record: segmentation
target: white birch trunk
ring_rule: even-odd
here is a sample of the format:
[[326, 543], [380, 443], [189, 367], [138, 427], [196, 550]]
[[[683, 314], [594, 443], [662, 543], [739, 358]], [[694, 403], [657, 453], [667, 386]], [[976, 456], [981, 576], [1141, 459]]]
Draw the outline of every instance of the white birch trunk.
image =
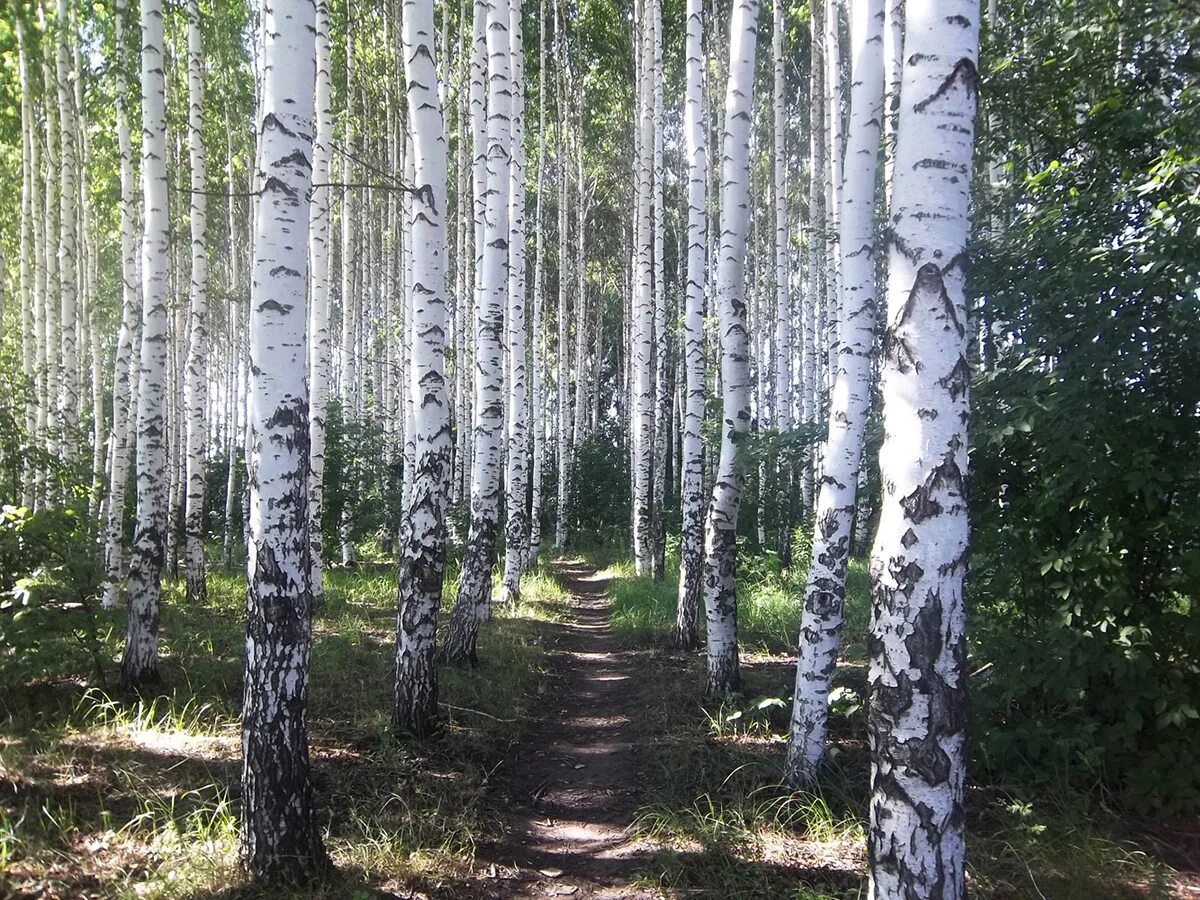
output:
[[842, 323], [838, 369], [832, 394], [823, 473], [818, 494], [812, 547], [799, 640], [797, 672], [786, 775], [792, 786], [812, 786], [825, 752], [829, 691], [839, 647], [858, 478], [871, 389], [871, 360], [876, 312], [875, 291], [875, 195], [883, 95], [883, 72], [881, 46], [884, 0], [865, 0], [852, 5], [850, 18], [851, 102], [841, 221]]
[[433, 0], [406, 0], [403, 7], [402, 42], [414, 165], [414, 185], [418, 190], [411, 205], [406, 231], [412, 244], [412, 351], [408, 382], [403, 388], [412, 401], [415, 466], [400, 555], [396, 657], [396, 683], [393, 723], [398, 731], [424, 735], [432, 729], [437, 717], [437, 683], [435, 652], [437, 615], [442, 593], [446, 551], [445, 515], [452, 448], [444, 360], [447, 318], [445, 296], [447, 174], [446, 146], [435, 65]]
[[899, 108], [903, 61], [904, 0], [885, 0], [885, 20], [883, 34], [883, 49], [885, 86], [883, 131], [884, 151], [883, 175], [885, 210], [890, 210], [891, 203], [897, 116]]
[[508, 294], [507, 271], [510, 232], [508, 218], [511, 153], [511, 80], [509, 12], [507, 0], [497, 0], [488, 6], [486, 20], [486, 45], [488, 65], [487, 138], [485, 208], [479, 279], [481, 289], [476, 318], [475, 392], [477, 409], [476, 444], [472, 478], [470, 531], [445, 654], [451, 662], [475, 662], [479, 624], [488, 617], [500, 495], [501, 453], [505, 414], [503, 390], [504, 366], [503, 338], [504, 312]]
[[506, 549], [501, 599], [515, 603], [520, 597], [520, 579], [528, 550], [528, 523], [527, 506], [528, 466], [525, 271], [525, 224], [524, 71], [521, 5], [513, 2], [510, 6], [510, 30], [512, 65], [511, 103], [511, 153], [509, 207], [508, 315], [507, 319], [509, 366], [507, 425], [508, 442], [506, 484]]
[[963, 583], [968, 557], [967, 461], [969, 368], [964, 294], [973, 137], [977, 100], [978, 0], [908, 0], [906, 17], [904, 73], [897, 135], [888, 265], [888, 313], [882, 348], [883, 447], [880, 454], [883, 491], [881, 517], [871, 559], [872, 618], [868, 732], [872, 765], [868, 858], [871, 898], [960, 898], [966, 895], [964, 870], [966, 695]]
[[[44, 449], [52, 458], [63, 453], [62, 438], [61, 393], [62, 367], [61, 318], [61, 197], [56, 191], [61, 183], [60, 117], [48, 112], [45, 117], [44, 215], [43, 244], [46, 277], [43, 301], [44, 340], [43, 345], [45, 374], [42, 399], [46, 420], [42, 431]], [[56, 82], [52, 65], [53, 45], [48, 41], [44, 42], [43, 83], [48, 86]], [[45, 499], [49, 505], [60, 501], [52, 479], [47, 477]], [[43, 13], [39, 7], [43, 33], [50, 32]]]
[[729, 69], [722, 140], [720, 252], [716, 282], [721, 340], [721, 378], [723, 410], [721, 454], [708, 515], [705, 551], [705, 601], [708, 630], [708, 661], [707, 694], [716, 695], [738, 690], [740, 683], [737, 640], [736, 545], [738, 518], [744, 480], [739, 454], [751, 423], [745, 272], [745, 259], [749, 225], [750, 164], [749, 153], [758, 9], [757, 0], [737, 0], [731, 15]]
[[706, 401], [704, 333], [706, 260], [707, 256], [707, 211], [708, 145], [703, 98], [703, 71], [706, 61], [703, 39], [704, 0], [688, 0], [685, 51], [686, 85], [684, 120], [688, 174], [687, 196], [688, 214], [686, 301], [683, 329], [686, 376], [686, 403], [683, 418], [680, 575], [674, 643], [682, 649], [694, 649], [699, 643], [699, 610], [702, 582], [703, 528], [703, 457], [702, 430]]
[[69, 17], [67, 0], [57, 0], [56, 33], [55, 45], [60, 147], [59, 164], [60, 237], [59, 241], [60, 355], [61, 378], [58, 405], [59, 422], [63, 430], [61, 445], [65, 459], [74, 459], [79, 445], [79, 397], [77, 317], [78, 313], [77, 278], [78, 245], [77, 240], [77, 164], [72, 76], [68, 46], [72, 24]]
[[160, 595], [166, 541], [168, 479], [166, 445], [165, 394], [170, 335], [168, 284], [170, 259], [165, 102], [163, 11], [161, 0], [141, 0], [142, 175], [144, 228], [142, 246], [142, 334], [137, 419], [137, 521], [131, 551], [126, 642], [121, 665], [122, 682], [134, 686], [158, 680], [157, 659]]
[[25, 432], [22, 471], [22, 505], [31, 510], [35, 504], [35, 478], [31, 450], [36, 437], [36, 396], [35, 391], [37, 375], [35, 365], [35, 277], [37, 246], [34, 238], [35, 196], [35, 169], [33, 164], [34, 120], [23, 19], [18, 16], [15, 21], [18, 50], [18, 65], [21, 101], [21, 168], [22, 172], [19, 271], [21, 338], [21, 372], [26, 392], [23, 422]]
[[660, 0], [651, 0], [651, 26], [653, 30], [653, 67], [652, 74], [654, 143], [653, 148], [653, 267], [654, 382], [655, 404], [652, 492], [652, 533], [651, 576], [656, 581], [663, 579], [665, 563], [665, 537], [664, 510], [670, 422], [670, 394], [668, 388], [668, 352], [665, 286], [665, 269], [663, 257], [665, 221], [664, 202], [665, 198], [663, 154], [663, 78], [662, 13]]
[[[775, 251], [775, 291], [774, 380], [775, 426], [781, 435], [791, 429], [792, 389], [792, 318], [790, 298], [787, 191], [786, 116], [783, 0], [773, 0], [773, 99]], [[791, 471], [789, 463], [776, 457], [776, 500], [778, 524], [777, 547], [781, 566], [786, 569], [791, 563]]]
[[262, 101], [257, 131], [260, 144], [251, 283], [249, 396], [251, 516], [247, 566], [247, 626], [242, 738], [242, 856], [255, 880], [300, 882], [318, 876], [328, 865], [316, 817], [309, 773], [306, 712], [312, 605], [308, 544], [308, 411], [306, 325], [307, 261], [315, 73], [314, 4], [287, 4], [277, 10], [272, 0], [263, 0], [264, 70]]
[[307, 502], [308, 506], [310, 577], [314, 606], [323, 602], [324, 547], [323, 543], [324, 485], [327, 411], [332, 351], [329, 320], [331, 211], [331, 163], [332, 129], [330, 16], [328, 0], [315, 0], [315, 136], [312, 151], [312, 195], [309, 230], [309, 258], [310, 300], [308, 314], [309, 439], [310, 447]]
[[[568, 246], [569, 198], [567, 170], [566, 105], [563, 66], [559, 66], [557, 76], [558, 137], [556, 174], [558, 178], [558, 277], [556, 354], [557, 360], [556, 398], [557, 404], [557, 471], [555, 532], [554, 546], [557, 550], [565, 548], [567, 537], [567, 523], [569, 499], [569, 463], [571, 434], [569, 426], [569, 388], [570, 354], [567, 303], [568, 261]], [[555, 2], [555, 34], [557, 55], [565, 61], [567, 53], [560, 13], [559, 4]]]
[[542, 483], [546, 442], [543, 415], [545, 371], [544, 303], [545, 245], [543, 233], [545, 143], [547, 138], [545, 120], [546, 79], [545, 30], [545, 0], [539, 3], [538, 108], [539, 122], [537, 144], [536, 203], [533, 319], [531, 334], [532, 368], [531, 410], [532, 440], [532, 486], [527, 566], [536, 566], [541, 550]]
[[639, 82], [636, 217], [636, 267], [631, 351], [634, 355], [633, 388], [634, 497], [633, 508], [635, 569], [638, 575], [651, 575], [655, 550], [655, 526], [653, 496], [655, 411], [654, 345], [653, 183], [654, 114], [652, 77], [653, 67], [653, 27], [647, 10], [643, 7], [640, 36], [641, 77]]
[[190, 212], [191, 246], [191, 268], [188, 355], [186, 369], [186, 498], [185, 511], [186, 593], [190, 602], [204, 604], [206, 597], [204, 546], [204, 522], [208, 405], [208, 323], [207, 300], [208, 268], [205, 231], [207, 218], [205, 153], [203, 133], [203, 57], [199, 0], [187, 0], [188, 134], [191, 181]]

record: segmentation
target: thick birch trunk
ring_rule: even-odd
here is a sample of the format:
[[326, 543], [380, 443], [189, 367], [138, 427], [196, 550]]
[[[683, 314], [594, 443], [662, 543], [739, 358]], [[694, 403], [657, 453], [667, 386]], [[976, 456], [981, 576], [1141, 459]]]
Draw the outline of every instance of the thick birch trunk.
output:
[[250, 327], [251, 535], [247, 566], [247, 628], [242, 731], [242, 855], [255, 880], [301, 882], [329, 866], [314, 810], [308, 755], [306, 712], [312, 603], [308, 541], [308, 412], [306, 328], [306, 278], [315, 72], [314, 5], [296, 3], [277, 10], [271, 0], [264, 0], [264, 80], [258, 133], [260, 144], [251, 284]]
[[437, 686], [435, 652], [437, 615], [442, 593], [446, 551], [445, 515], [452, 448], [444, 360], [447, 319], [445, 297], [446, 146], [434, 57], [434, 0], [406, 0], [403, 7], [402, 42], [414, 165], [414, 184], [420, 192], [412, 199], [406, 228], [412, 245], [412, 348], [408, 383], [403, 386], [412, 403], [415, 465], [400, 557], [396, 657], [396, 683], [393, 723], [397, 730], [423, 736], [433, 728], [437, 713]]
[[683, 419], [680, 575], [674, 643], [684, 649], [694, 649], [699, 643], [699, 609], [702, 584], [703, 524], [703, 460], [702, 429], [706, 400], [704, 334], [706, 260], [707, 256], [707, 209], [708, 147], [703, 98], [703, 72], [706, 62], [703, 34], [704, 0], [688, 0], [685, 49], [686, 85], [684, 120], [688, 174], [687, 196], [688, 214], [686, 301], [683, 332], [686, 372], [686, 403]]
[[203, 134], [203, 65], [199, 0], [187, 0], [188, 114], [188, 136], [191, 178], [190, 215], [191, 241], [191, 263], [189, 341], [186, 371], [186, 495], [185, 518], [186, 556], [186, 590], [189, 601], [203, 603], [206, 599], [204, 544], [204, 521], [208, 404], [208, 329], [207, 296], [208, 266], [205, 239], [207, 208], [205, 154]]
[[880, 453], [883, 493], [880, 521], [871, 559], [872, 622], [868, 732], [872, 764], [868, 858], [871, 898], [960, 898], [966, 895], [964, 870], [966, 695], [963, 583], [968, 558], [967, 443], [969, 371], [964, 293], [973, 136], [977, 100], [978, 0], [908, 1], [904, 73], [897, 135], [888, 265], [888, 314], [882, 349], [883, 446]]
[[132, 686], [158, 680], [157, 659], [160, 599], [167, 526], [168, 479], [166, 446], [165, 393], [170, 335], [168, 304], [168, 272], [170, 261], [166, 143], [163, 12], [161, 0], [141, 0], [142, 173], [144, 229], [142, 247], [142, 332], [137, 423], [137, 521], [131, 552], [126, 643], [121, 664], [121, 681]]
[[817, 501], [813, 542], [799, 640], [799, 652], [786, 777], [794, 787], [814, 784], [825, 751], [829, 690], [839, 647], [857, 487], [871, 386], [871, 360], [876, 312], [875, 291], [875, 195], [883, 95], [882, 37], [883, 0], [865, 0], [852, 6], [850, 19], [851, 103], [841, 219], [842, 322], [838, 368], [832, 396], [823, 472]]
[[475, 662], [479, 624], [488, 616], [500, 497], [501, 451], [505, 414], [503, 391], [504, 357], [502, 338], [508, 289], [506, 273], [510, 237], [508, 207], [511, 155], [511, 76], [508, 2], [498, 0], [487, 7], [486, 44], [488, 67], [486, 184], [480, 279], [481, 293], [476, 319], [475, 391], [478, 414], [472, 484], [470, 533], [445, 652], [448, 662]]
[[749, 151], [758, 9], [757, 0], [737, 0], [731, 16], [728, 86], [726, 90], [721, 175], [721, 243], [717, 275], [717, 293], [721, 339], [721, 380], [723, 396], [723, 413], [721, 454], [709, 510], [706, 534], [705, 600], [708, 629], [708, 693], [713, 696], [737, 690], [740, 683], [737, 640], [736, 547], [738, 517], [744, 480], [739, 454], [751, 423], [745, 272], [745, 260], [748, 228], [750, 176]]

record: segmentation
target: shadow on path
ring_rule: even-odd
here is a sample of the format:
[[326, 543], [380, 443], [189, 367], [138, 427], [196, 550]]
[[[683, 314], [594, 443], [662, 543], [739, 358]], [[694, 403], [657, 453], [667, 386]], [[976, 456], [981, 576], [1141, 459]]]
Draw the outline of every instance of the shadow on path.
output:
[[608, 580], [599, 577], [593, 567], [579, 561], [559, 559], [554, 564], [556, 575], [572, 596], [569, 616], [550, 655], [555, 674], [541, 718], [526, 734], [497, 776], [499, 790], [509, 798], [505, 833], [477, 848], [477, 871], [492, 883], [485, 897], [544, 897], [635, 898], [659, 896], [656, 892], [630, 886], [642, 860], [637, 846], [628, 839], [628, 830], [640, 802], [638, 654], [618, 649], [609, 629]]

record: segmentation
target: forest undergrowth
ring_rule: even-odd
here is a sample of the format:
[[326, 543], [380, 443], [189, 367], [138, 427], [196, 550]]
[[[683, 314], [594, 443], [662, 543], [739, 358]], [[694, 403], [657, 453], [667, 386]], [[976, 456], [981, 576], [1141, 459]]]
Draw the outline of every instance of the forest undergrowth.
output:
[[[119, 613], [86, 613], [96, 626], [92, 644], [80, 631], [80, 610], [61, 610], [58, 631], [40, 621], [36, 671], [13, 652], [0, 659], [0, 895], [18, 897], [258, 897], [245, 882], [236, 858], [243, 595], [238, 577], [214, 574], [205, 605], [185, 605], [180, 582], [171, 582], [165, 597], [162, 684], [138, 696], [108, 689], [123, 634]], [[743, 692], [718, 704], [703, 697], [703, 655], [680, 653], [665, 646], [675, 614], [676, 581], [637, 578], [628, 563], [594, 552], [601, 578], [611, 578], [612, 630], [619, 644], [647, 651], [640, 681], [648, 802], [634, 819], [633, 836], [655, 848], [640, 876], [641, 885], [671, 896], [845, 898], [865, 896], [864, 824], [868, 765], [863, 704], [868, 610], [865, 561], [851, 562], [844, 654], [832, 693], [831, 760], [820, 794], [789, 792], [779, 784], [786, 741], [802, 573], [780, 574], [771, 556], [747, 556], [739, 576]], [[328, 573], [326, 598], [314, 621], [310, 721], [315, 786], [337, 875], [334, 883], [311, 886], [311, 896], [366, 897], [393, 890], [455, 896], [471, 881], [475, 841], [500, 827], [503, 815], [488, 780], [538, 712], [548, 688], [548, 638], [569, 597], [546, 569], [526, 577], [519, 606], [501, 606], [481, 635], [481, 667], [440, 670], [445, 726], [435, 738], [414, 743], [391, 734], [388, 717], [393, 671], [394, 577], [387, 565], [370, 563]], [[1065, 785], [977, 782], [971, 787], [971, 890], [982, 898], [1179, 897], [1169, 850], [1095, 794]]]
[[[613, 562], [602, 574], [613, 578], [613, 630], [625, 644], [653, 651], [641, 689], [646, 707], [651, 804], [639, 812], [637, 830], [661, 846], [644, 881], [686, 896], [741, 897], [789, 896], [807, 900], [866, 897], [864, 839], [867, 811], [869, 757], [866, 742], [866, 644], [869, 628], [869, 582], [865, 558], [850, 561], [843, 652], [831, 694], [831, 758], [819, 793], [791, 792], [781, 785], [794, 675], [794, 643], [799, 625], [803, 571], [781, 575], [771, 556], [746, 556], [739, 574], [739, 637], [742, 647], [743, 692], [722, 702], [703, 697], [703, 656], [676, 652], [665, 644], [675, 618], [677, 583], [673, 576], [659, 583], [635, 576], [629, 563]], [[1101, 791], [1081, 792], [1074, 784], [1048, 785], [983, 779], [972, 784], [969, 794], [969, 887], [974, 897], [1085, 900], [1100, 898], [1164, 898], [1188, 895], [1168, 861], [1172, 850], [1110, 805]]]
[[[181, 582], [170, 582], [164, 595], [162, 683], [139, 696], [106, 689], [100, 684], [90, 647], [78, 638], [78, 612], [60, 611], [63, 628], [42, 632], [36, 673], [12, 653], [0, 659], [0, 896], [23, 898], [90, 897], [257, 897], [237, 863], [240, 707], [244, 629], [244, 587], [238, 575], [212, 574], [204, 606], [185, 605]], [[315, 615], [309, 722], [315, 788], [336, 873], [334, 883], [311, 886], [311, 896], [364, 897], [402, 888], [436, 892], [467, 875], [475, 840], [495, 826], [496, 810], [487, 803], [488, 778], [533, 715], [546, 684], [544, 637], [565, 598], [556, 580], [538, 571], [525, 577], [521, 604], [500, 607], [479, 640], [483, 665], [470, 669], [442, 668], [440, 680], [444, 726], [435, 738], [406, 742], [390, 730], [394, 643], [395, 577], [391, 565], [365, 563], [357, 569], [329, 571], [324, 605]], [[123, 613], [95, 613], [102, 669], [112, 684], [121, 647]]]

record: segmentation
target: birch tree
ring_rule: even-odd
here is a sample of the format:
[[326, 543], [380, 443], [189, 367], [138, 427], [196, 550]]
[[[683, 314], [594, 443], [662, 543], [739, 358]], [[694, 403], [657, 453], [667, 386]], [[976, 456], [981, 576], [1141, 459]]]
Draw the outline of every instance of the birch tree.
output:
[[310, 575], [314, 606], [323, 600], [324, 549], [322, 532], [327, 428], [327, 411], [332, 352], [329, 318], [331, 259], [331, 188], [330, 184], [332, 129], [330, 16], [328, 0], [315, 0], [315, 54], [316, 78], [314, 91], [315, 133], [312, 154], [312, 203], [310, 213], [309, 248], [310, 297], [308, 331], [308, 366], [310, 399], [308, 504]]
[[437, 87], [433, 0], [405, 0], [402, 21], [402, 44], [416, 188], [406, 225], [412, 246], [412, 352], [408, 383], [403, 387], [412, 400], [415, 464], [400, 553], [396, 657], [396, 684], [393, 724], [399, 731], [422, 735], [430, 732], [438, 714], [435, 645], [437, 615], [442, 593], [446, 550], [445, 516], [452, 449], [444, 360], [447, 321], [445, 291], [447, 172], [445, 135]]
[[709, 168], [704, 98], [704, 68], [706, 60], [703, 38], [704, 16], [703, 0], [687, 0], [685, 57], [686, 83], [684, 126], [688, 172], [687, 194], [688, 224], [685, 315], [683, 321], [683, 335], [686, 375], [686, 402], [683, 419], [680, 574], [674, 642], [683, 649], [694, 649], [699, 643], [699, 610], [702, 581], [703, 525], [703, 447], [701, 437], [706, 401], [704, 331], [706, 262], [708, 241], [707, 226], [707, 181]]
[[735, 583], [737, 526], [744, 481], [739, 455], [751, 424], [749, 354], [745, 274], [745, 258], [749, 227], [750, 162], [749, 155], [758, 10], [757, 0], [737, 0], [731, 14], [729, 72], [725, 101], [721, 159], [720, 244], [716, 284], [721, 345], [721, 385], [723, 403], [720, 458], [708, 514], [705, 544], [705, 601], [708, 630], [707, 693], [717, 695], [737, 690], [740, 683], [737, 638], [737, 600]]
[[511, 72], [511, 153], [508, 218], [509, 226], [507, 284], [508, 301], [507, 336], [509, 379], [507, 394], [507, 447], [506, 549], [501, 599], [515, 603], [520, 597], [520, 581], [528, 545], [528, 520], [526, 500], [528, 482], [526, 334], [525, 297], [525, 250], [524, 217], [525, 195], [524, 110], [524, 74], [522, 24], [520, 2], [510, 3]]
[[199, 0], [187, 0], [188, 129], [191, 187], [190, 202], [191, 268], [188, 354], [186, 368], [186, 493], [185, 516], [186, 554], [186, 594], [190, 602], [204, 603], [206, 596], [204, 549], [204, 518], [207, 438], [208, 346], [207, 295], [208, 267], [205, 237], [207, 210], [205, 153], [203, 131], [204, 85]]
[[78, 299], [77, 268], [79, 249], [77, 240], [78, 204], [75, 124], [77, 119], [72, 88], [72, 78], [78, 75], [71, 71], [68, 42], [73, 32], [67, 0], [58, 0], [55, 24], [55, 65], [59, 124], [58, 135], [61, 149], [58, 155], [59, 199], [60, 204], [59, 271], [60, 322], [59, 344], [56, 349], [61, 376], [57, 401], [59, 422], [63, 429], [61, 448], [66, 459], [73, 459], [77, 451], [79, 416], [78, 339], [77, 318]]
[[786, 778], [793, 786], [812, 786], [824, 754], [829, 690], [839, 647], [857, 487], [871, 387], [871, 361], [876, 313], [875, 290], [875, 205], [883, 94], [882, 36], [884, 0], [866, 0], [850, 5], [851, 104], [840, 220], [841, 318], [838, 364], [832, 396], [825, 453], [815, 512], [815, 523], [802, 619]]
[[142, 244], [142, 332], [137, 417], [137, 519], [131, 551], [126, 642], [121, 664], [122, 682], [135, 685], [158, 680], [157, 659], [161, 581], [165, 557], [168, 489], [165, 405], [169, 335], [168, 287], [170, 259], [165, 102], [163, 12], [161, 0], [141, 0], [142, 179], [144, 228]]
[[531, 334], [532, 369], [531, 403], [532, 482], [527, 565], [536, 565], [540, 554], [543, 487], [542, 483], [545, 453], [545, 428], [543, 422], [543, 408], [545, 393], [544, 279], [545, 268], [543, 224], [544, 218], [544, 179], [546, 130], [545, 107], [547, 80], [545, 46], [545, 0], [539, 2], [538, 84], [538, 128], [536, 174], [535, 244], [533, 318]]
[[653, 220], [652, 216], [654, 116], [652, 76], [653, 66], [653, 27], [644, 4], [640, 32], [640, 77], [638, 95], [637, 173], [635, 235], [636, 248], [635, 289], [632, 309], [633, 323], [630, 351], [633, 355], [633, 448], [634, 458], [633, 539], [635, 567], [638, 575], [651, 575], [655, 544], [653, 498], [655, 397], [654, 385]]
[[868, 733], [871, 756], [871, 788], [868, 857], [871, 897], [958, 898], [965, 896], [964, 837], [966, 693], [963, 582], [967, 561], [969, 530], [967, 507], [968, 338], [964, 295], [972, 150], [977, 99], [978, 0], [908, 0], [888, 257], [887, 322], [882, 351], [883, 445], [880, 456], [883, 491], [880, 522], [870, 561], [872, 605]]
[[[773, 173], [775, 226], [774, 247], [775, 316], [773, 361], [774, 375], [775, 426], [781, 435], [791, 429], [792, 343], [792, 316], [790, 298], [788, 217], [787, 197], [786, 116], [784, 37], [785, 22], [783, 0], [774, 0], [772, 52], [773, 62]], [[791, 480], [790, 464], [784, 459], [776, 457], [776, 500], [778, 523], [778, 551], [781, 567], [788, 568], [791, 563]]]
[[501, 454], [505, 404], [503, 392], [504, 357], [502, 336], [508, 292], [507, 273], [509, 241], [509, 167], [511, 160], [511, 74], [508, 2], [497, 0], [488, 6], [485, 23], [488, 71], [485, 213], [478, 278], [481, 288], [476, 317], [475, 391], [477, 415], [471, 498], [471, 522], [455, 606], [445, 649], [446, 660], [458, 663], [477, 660], [476, 647], [479, 625], [488, 616], [491, 599], [491, 576], [499, 514]]
[[128, 52], [126, 35], [128, 8], [124, 0], [119, 0], [114, 11], [117, 57], [114, 67], [116, 102], [115, 111], [119, 162], [120, 205], [121, 317], [113, 365], [113, 417], [105, 530], [105, 579], [101, 596], [102, 606], [107, 609], [115, 608], [124, 575], [125, 562], [124, 527], [126, 493], [132, 453], [131, 431], [136, 422], [136, 408], [133, 402], [134, 386], [138, 376], [134, 363], [140, 320], [137, 283], [137, 232], [133, 153], [130, 133], [128, 89], [126, 70]]
[[314, 808], [309, 769], [306, 711], [312, 610], [311, 571], [308, 556], [308, 409], [306, 333], [306, 281], [315, 71], [315, 8], [310, 2], [276, 7], [273, 0], [262, 0], [264, 81], [258, 123], [257, 184], [250, 311], [249, 464], [251, 508], [247, 571], [247, 627], [242, 730], [242, 855], [255, 880], [298, 882], [328, 867]]

